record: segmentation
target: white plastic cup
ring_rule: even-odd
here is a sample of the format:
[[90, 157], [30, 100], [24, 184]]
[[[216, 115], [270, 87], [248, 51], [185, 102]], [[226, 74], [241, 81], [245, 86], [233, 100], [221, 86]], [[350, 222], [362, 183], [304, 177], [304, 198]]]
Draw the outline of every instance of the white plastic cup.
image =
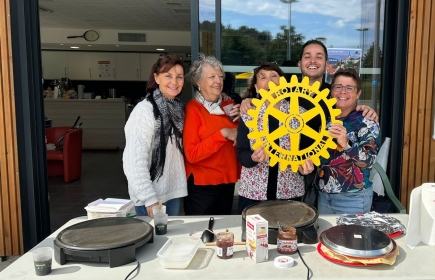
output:
[[232, 104], [230, 104], [223, 107], [223, 108], [226, 114], [230, 120], [234, 119], [236, 117], [234, 116], [230, 116], [230, 113], [234, 105]]
[[42, 247], [32, 251], [32, 252], [35, 270], [36, 275], [38, 276], [42, 276], [47, 275], [51, 273], [52, 257], [52, 251], [53, 251], [51, 247]]
[[168, 214], [164, 213], [156, 213], [154, 216], [154, 223], [156, 235], [163, 235], [167, 233], [167, 226]]
[[164, 205], [162, 205], [160, 209], [159, 205], [155, 206], [153, 206], [152, 211], [153, 211], [153, 215], [155, 215], [159, 213], [161, 213], [165, 214], [166, 212], [166, 206]]

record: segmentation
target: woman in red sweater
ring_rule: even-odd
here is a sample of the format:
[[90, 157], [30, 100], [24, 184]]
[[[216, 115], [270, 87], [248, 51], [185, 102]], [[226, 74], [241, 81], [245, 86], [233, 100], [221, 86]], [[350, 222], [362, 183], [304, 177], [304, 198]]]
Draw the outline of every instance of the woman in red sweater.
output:
[[[239, 106], [230, 100], [223, 102], [221, 94], [223, 85], [224, 73], [222, 65], [215, 57], [200, 55], [199, 59], [193, 62], [189, 74], [192, 84], [195, 89], [194, 97], [186, 105], [186, 111], [183, 138], [185, 157], [185, 165], [188, 188], [188, 195], [184, 200], [184, 210], [186, 215], [231, 215], [235, 184], [239, 180], [241, 167], [238, 163], [236, 153], [236, 145], [239, 110]], [[229, 116], [225, 112], [227, 105], [233, 106]]]

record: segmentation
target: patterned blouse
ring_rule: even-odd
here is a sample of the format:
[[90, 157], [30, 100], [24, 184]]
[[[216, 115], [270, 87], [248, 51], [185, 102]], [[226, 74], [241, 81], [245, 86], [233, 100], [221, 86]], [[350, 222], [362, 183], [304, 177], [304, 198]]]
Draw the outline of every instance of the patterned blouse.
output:
[[[362, 112], [353, 111], [347, 116], [343, 118], [339, 118], [348, 132], [347, 137], [350, 143], [351, 148], [345, 151], [339, 144], [336, 149], [327, 149], [331, 157], [327, 159], [321, 158], [321, 165], [318, 172], [317, 184], [321, 192], [329, 193], [356, 192], [364, 188], [369, 188], [372, 184], [369, 178], [372, 167], [375, 162], [376, 156], [380, 146], [379, 131], [379, 123], [367, 119], [362, 116]], [[332, 124], [328, 123], [328, 127]]]
[[[267, 200], [267, 194], [269, 171], [269, 161], [263, 162], [250, 167], [242, 166], [242, 170], [239, 189], [239, 195], [252, 200]], [[304, 177], [297, 172], [293, 172], [289, 166], [286, 170], [282, 171], [278, 168], [276, 199], [288, 199], [304, 195]], [[290, 137], [287, 135], [279, 139], [279, 146], [284, 149], [289, 150], [290, 148]], [[266, 108], [265, 103], [260, 110], [258, 118], [258, 130], [263, 131], [263, 120]], [[280, 105], [280, 110], [283, 112], [289, 112], [289, 102], [282, 101]], [[241, 114], [241, 117], [244, 123], [253, 119], [250, 115]], [[252, 145], [256, 142], [252, 138], [249, 142], [252, 151]], [[253, 129], [249, 127], [249, 133], [253, 131]], [[300, 111], [305, 111], [304, 109], [300, 107]], [[247, 138], [247, 134], [243, 136]], [[239, 140], [237, 144], [241, 144]], [[280, 126], [283, 125], [280, 121]], [[237, 136], [242, 137], [242, 135]]]

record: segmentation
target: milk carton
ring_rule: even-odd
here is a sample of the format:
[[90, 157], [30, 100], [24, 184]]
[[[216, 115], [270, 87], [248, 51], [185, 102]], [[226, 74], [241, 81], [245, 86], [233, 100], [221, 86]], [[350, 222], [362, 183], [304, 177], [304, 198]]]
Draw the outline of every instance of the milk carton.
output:
[[256, 263], [268, 261], [268, 221], [263, 218], [260, 215], [257, 214], [253, 215], [248, 215], [246, 218], [246, 247], [247, 255]]

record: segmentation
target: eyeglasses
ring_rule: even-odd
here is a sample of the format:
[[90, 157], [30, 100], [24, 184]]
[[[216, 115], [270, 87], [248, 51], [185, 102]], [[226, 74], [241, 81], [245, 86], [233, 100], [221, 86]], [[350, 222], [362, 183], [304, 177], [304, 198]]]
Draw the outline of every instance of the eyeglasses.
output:
[[356, 86], [352, 86], [350, 85], [344, 86], [341, 84], [334, 84], [331, 86], [334, 91], [339, 91], [340, 93], [343, 89], [344, 88], [346, 92], [350, 93], [354, 92], [357, 88]]
[[277, 65], [278, 64], [275, 60], [274, 62], [271, 62], [263, 63], [259, 66], [255, 68], [254, 68], [253, 72], [254, 70], [254, 74], [256, 74], [260, 69], [261, 68], [265, 68], [265, 66], [267, 66], [269, 64], [273, 64]]

